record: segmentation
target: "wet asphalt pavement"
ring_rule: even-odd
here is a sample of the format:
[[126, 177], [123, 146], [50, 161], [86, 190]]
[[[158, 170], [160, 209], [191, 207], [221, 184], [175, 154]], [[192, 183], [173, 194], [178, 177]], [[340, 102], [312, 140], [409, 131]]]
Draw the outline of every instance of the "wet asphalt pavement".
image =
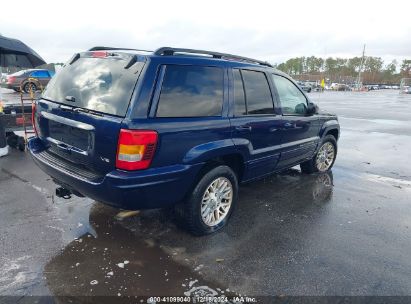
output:
[[59, 299], [41, 298], [40, 302], [60, 303], [86, 301], [84, 295], [141, 296], [192, 295], [197, 294], [262, 296], [266, 295], [353, 296], [411, 296], [411, 125], [408, 120], [411, 113], [411, 96], [399, 95], [397, 91], [387, 90], [367, 93], [341, 92], [312, 93], [308, 96], [322, 108], [338, 114], [341, 125], [341, 136], [337, 160], [331, 173], [319, 175], [304, 175], [296, 168], [241, 187], [239, 203], [227, 227], [219, 233], [204, 237], [193, 237], [177, 227], [169, 210], [143, 211], [137, 216], [120, 221], [115, 219], [116, 210], [84, 198], [60, 199], [53, 195], [55, 187], [48, 177], [36, 167], [26, 153], [15, 151], [0, 160], [0, 295], [13, 295], [0, 300], [23, 303], [30, 301], [29, 295], [71, 296]]

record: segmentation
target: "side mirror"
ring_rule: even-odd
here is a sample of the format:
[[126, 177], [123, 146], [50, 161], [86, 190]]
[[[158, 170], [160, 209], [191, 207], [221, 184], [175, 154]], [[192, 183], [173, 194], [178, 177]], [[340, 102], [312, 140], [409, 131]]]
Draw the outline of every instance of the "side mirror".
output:
[[309, 101], [306, 113], [307, 115], [311, 115], [318, 114], [319, 110], [318, 106], [314, 103], [310, 102]]
[[306, 103], [300, 103], [295, 106], [295, 112], [296, 114], [300, 114], [303, 115], [307, 113], [307, 107]]

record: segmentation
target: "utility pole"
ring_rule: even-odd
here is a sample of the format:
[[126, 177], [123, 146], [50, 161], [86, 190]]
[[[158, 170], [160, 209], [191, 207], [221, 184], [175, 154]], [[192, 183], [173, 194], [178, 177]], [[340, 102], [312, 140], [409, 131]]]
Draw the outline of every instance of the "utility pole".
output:
[[360, 88], [361, 78], [361, 74], [364, 63], [365, 55], [365, 49], [366, 45], [364, 44], [363, 48], [362, 57], [360, 65], [359, 74], [358, 72], [357, 86], [357, 90], [361, 89]]

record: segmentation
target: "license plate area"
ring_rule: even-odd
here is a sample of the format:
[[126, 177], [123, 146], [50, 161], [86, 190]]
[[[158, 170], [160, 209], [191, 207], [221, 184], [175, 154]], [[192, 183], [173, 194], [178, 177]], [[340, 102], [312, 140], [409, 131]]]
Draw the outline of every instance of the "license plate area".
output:
[[55, 140], [84, 151], [88, 151], [92, 149], [92, 143], [91, 132], [87, 130], [80, 129], [72, 126], [63, 124], [49, 119], [49, 137]]

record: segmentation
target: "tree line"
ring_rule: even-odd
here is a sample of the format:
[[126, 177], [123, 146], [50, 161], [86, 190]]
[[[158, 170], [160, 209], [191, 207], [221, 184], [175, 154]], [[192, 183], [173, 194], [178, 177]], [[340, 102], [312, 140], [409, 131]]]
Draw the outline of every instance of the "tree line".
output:
[[344, 78], [346, 83], [357, 78], [361, 67], [361, 79], [364, 84], [370, 83], [393, 84], [398, 84], [401, 78], [407, 77], [411, 77], [411, 59], [405, 59], [400, 62], [394, 60], [386, 64], [380, 57], [374, 57], [368, 56], [364, 58], [363, 63], [361, 57], [345, 58], [336, 58], [330, 57], [325, 59], [313, 56], [308, 57], [298, 57], [289, 59], [285, 62], [275, 65], [280, 70], [292, 76], [304, 80], [304, 76], [314, 78], [327, 78], [334, 83]]

